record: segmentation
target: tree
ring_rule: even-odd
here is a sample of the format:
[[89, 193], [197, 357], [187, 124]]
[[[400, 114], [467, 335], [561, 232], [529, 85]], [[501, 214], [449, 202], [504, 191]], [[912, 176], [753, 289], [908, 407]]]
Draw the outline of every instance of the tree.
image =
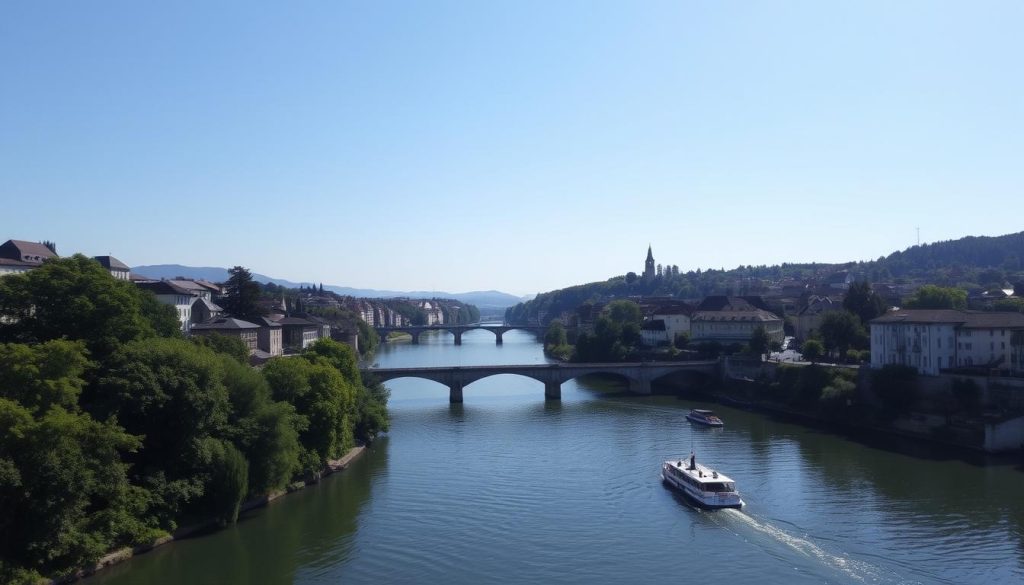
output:
[[186, 513], [202, 513], [192, 504], [204, 493], [210, 454], [203, 447], [207, 438], [223, 439], [229, 435], [228, 422], [232, 408], [225, 382], [224, 356], [184, 340], [168, 339], [148, 339], [127, 344], [105, 364], [98, 381], [83, 396], [83, 406], [99, 420], [108, 420], [115, 416], [129, 434], [144, 436], [142, 450], [127, 457], [134, 483], [148, 487], [153, 495], [153, 511], [165, 529], [173, 529], [176, 520]]
[[7, 563], [44, 574], [65, 574], [75, 568], [89, 565], [116, 545], [136, 544], [154, 534], [129, 512], [140, 491], [128, 484], [122, 453], [139, 448], [139, 441], [111, 422], [100, 423], [83, 413], [71, 413], [57, 405], [36, 416], [14, 401], [0, 397], [0, 510], [0, 568]]
[[12, 400], [34, 413], [44, 413], [54, 406], [59, 406], [70, 412], [78, 411], [78, 399], [86, 382], [83, 375], [90, 364], [84, 344], [80, 341], [54, 340], [34, 346], [20, 344], [0, 344], [0, 397]]
[[295, 409], [301, 449], [300, 459], [303, 471], [313, 473], [320, 471], [328, 459], [337, 458], [354, 443], [354, 416], [357, 394], [356, 388], [332, 365], [329, 358], [310, 353], [303, 356], [308, 359], [276, 358], [271, 360], [263, 367], [263, 373], [271, 389], [274, 399], [291, 404]]
[[249, 270], [240, 266], [236, 266], [228, 271], [230, 276], [225, 286], [226, 294], [223, 304], [225, 312], [239, 319], [248, 320], [256, 319], [264, 313], [257, 303], [260, 295], [260, 285], [254, 281]]
[[824, 354], [824, 347], [822, 343], [815, 339], [809, 339], [803, 343], [801, 351], [804, 358], [812, 363], [816, 363]]
[[1003, 299], [993, 302], [992, 309], [998, 311], [1019, 312], [1024, 313], [1024, 298], [1018, 297], [1013, 297], [1009, 298]]
[[608, 315], [611, 320], [617, 323], [622, 324], [634, 323], [639, 324], [642, 319], [642, 314], [639, 305], [631, 301], [625, 300], [617, 300], [609, 303], [606, 309]]
[[626, 274], [625, 279], [627, 283], [627, 284], [631, 284], [637, 281], [638, 277], [636, 273], [631, 271]]
[[202, 335], [193, 335], [190, 339], [191, 342], [199, 346], [208, 348], [214, 351], [228, 356], [243, 364], [249, 364], [249, 350], [245, 343], [238, 337], [219, 334], [214, 332]]
[[885, 301], [873, 291], [865, 279], [851, 284], [843, 301], [844, 309], [857, 316], [862, 324], [866, 325], [871, 320], [885, 313]]
[[553, 321], [548, 327], [544, 339], [544, 345], [547, 347], [557, 347], [568, 343], [565, 329], [561, 322]]
[[770, 339], [764, 326], [758, 325], [752, 333], [748, 346], [751, 352], [752, 353], [761, 357], [768, 349], [770, 343]]
[[145, 295], [131, 283], [116, 279], [97, 262], [78, 253], [74, 257], [48, 260], [40, 267], [26, 273], [10, 275], [0, 279], [0, 342], [38, 343], [61, 338], [84, 341], [93, 358], [100, 359], [113, 353], [122, 344], [156, 335], [153, 324], [142, 312]]
[[690, 341], [690, 334], [686, 331], [676, 333], [673, 343], [677, 349], [685, 349], [689, 345]]
[[845, 355], [846, 351], [851, 348], [859, 349], [866, 346], [868, 342], [868, 337], [860, 323], [860, 319], [852, 313], [844, 310], [827, 312], [822, 319], [820, 330], [825, 349], [830, 353], [838, 351], [840, 355]]
[[967, 309], [967, 292], [961, 289], [950, 287], [941, 287], [933, 285], [924, 285], [913, 294], [904, 304], [906, 308], [915, 309]]
[[909, 412], [917, 397], [917, 370], [912, 367], [898, 364], [888, 364], [877, 370], [872, 370], [872, 390], [893, 414], [899, 414]]

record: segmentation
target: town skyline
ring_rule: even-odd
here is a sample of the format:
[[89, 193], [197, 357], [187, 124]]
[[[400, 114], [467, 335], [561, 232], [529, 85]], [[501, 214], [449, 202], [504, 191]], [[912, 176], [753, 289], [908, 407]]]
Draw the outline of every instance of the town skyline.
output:
[[599, 3], [486, 5], [452, 2], [407, 7], [313, 2], [303, 11], [198, 5], [169, 7], [69, 5], [57, 12], [26, 2], [7, 7], [0, 50], [9, 88], [0, 98], [0, 188], [8, 202], [0, 226], [6, 238], [56, 241], [61, 253], [112, 254], [130, 265], [174, 263], [196, 266], [243, 266], [278, 278], [389, 290], [499, 290], [523, 296], [642, 269], [643, 251], [651, 243], [657, 261], [687, 270], [796, 262], [836, 263], [877, 258], [922, 243], [1020, 231], [1016, 210], [1024, 179], [1016, 154], [1024, 150], [1024, 81], [1011, 74], [1024, 45], [1015, 28], [1024, 10], [1018, 3], [860, 3], [851, 6], [646, 3], [639, 7]]

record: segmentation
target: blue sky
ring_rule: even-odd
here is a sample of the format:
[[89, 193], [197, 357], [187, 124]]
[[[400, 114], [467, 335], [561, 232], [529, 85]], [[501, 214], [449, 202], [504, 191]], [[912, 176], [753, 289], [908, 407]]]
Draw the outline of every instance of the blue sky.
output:
[[280, 278], [371, 288], [462, 291], [492, 288], [523, 295], [640, 270], [649, 243], [658, 262], [689, 269], [784, 262], [870, 259], [912, 245], [919, 225], [923, 242], [1024, 230], [1024, 77], [1022, 73], [1024, 2], [581, 2], [488, 2], [173, 2], [5, 2], [0, 9], [0, 239], [55, 240], [61, 253], [112, 254], [131, 264], [243, 265]]

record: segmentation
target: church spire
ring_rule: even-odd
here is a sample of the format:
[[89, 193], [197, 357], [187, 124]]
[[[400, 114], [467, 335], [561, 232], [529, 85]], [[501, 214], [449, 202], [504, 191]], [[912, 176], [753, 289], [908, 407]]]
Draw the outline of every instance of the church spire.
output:
[[645, 268], [643, 274], [643, 278], [647, 279], [655, 277], [655, 262], [654, 260], [651, 246], [649, 245], [647, 256], [645, 263]]

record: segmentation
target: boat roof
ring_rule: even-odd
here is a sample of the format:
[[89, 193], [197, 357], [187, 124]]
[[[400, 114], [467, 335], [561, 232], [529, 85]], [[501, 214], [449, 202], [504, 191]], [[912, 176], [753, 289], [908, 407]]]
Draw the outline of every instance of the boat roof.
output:
[[[734, 480], [720, 472], [699, 463], [696, 464], [696, 469], [692, 470], [689, 469], [689, 457], [685, 457], [679, 459], [669, 460], [665, 463], [677, 467], [677, 469], [684, 472], [698, 482], [705, 483], [734, 482]], [[717, 472], [717, 477], [714, 476]]]

